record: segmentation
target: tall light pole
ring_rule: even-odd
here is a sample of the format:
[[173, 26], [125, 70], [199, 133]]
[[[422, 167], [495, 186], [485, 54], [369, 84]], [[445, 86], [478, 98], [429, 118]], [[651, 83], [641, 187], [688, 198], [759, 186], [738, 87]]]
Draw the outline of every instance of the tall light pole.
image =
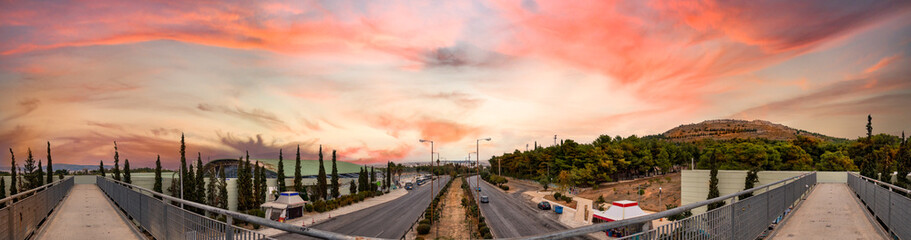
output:
[[[433, 148], [433, 141], [431, 140], [420, 139], [419, 141], [422, 143], [426, 142], [430, 142], [431, 144], [431, 149], [430, 168], [431, 189], [430, 194], [430, 198], [431, 204], [432, 204], [434, 196], [433, 187], [433, 168], [432, 170], [433, 164], [433, 153], [434, 155]], [[432, 226], [434, 217], [433, 216], [434, 209], [435, 208], [431, 207], [431, 218], [430, 220]]]
[[660, 210], [661, 205], [662, 205], [661, 201], [661, 197], [662, 189], [663, 188], [659, 187], [658, 200], [658, 206]]
[[[479, 161], [480, 157], [479, 148], [479, 142], [482, 140], [487, 141], [491, 141], [491, 138], [482, 138], [476, 140], [476, 150], [478, 175], [476, 180], [477, 182], [477, 188], [480, 189], [480, 165]], [[478, 203], [480, 203], [480, 193], [478, 193]]]

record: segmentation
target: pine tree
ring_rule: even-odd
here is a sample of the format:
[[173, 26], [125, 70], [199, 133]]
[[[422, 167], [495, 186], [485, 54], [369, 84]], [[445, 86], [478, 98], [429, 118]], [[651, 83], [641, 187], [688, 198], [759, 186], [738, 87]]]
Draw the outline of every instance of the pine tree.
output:
[[131, 172], [129, 163], [128, 159], [125, 159], [124, 170], [124, 181], [125, 183], [132, 184], [131, 177]]
[[12, 148], [10, 148], [11, 160], [11, 179], [10, 188], [9, 193], [10, 191], [10, 196], [16, 195], [18, 193], [17, 182], [17, 166]]
[[51, 150], [49, 140], [47, 143], [47, 183], [52, 183], [53, 181], [53, 173], [54, 173], [52, 164]]
[[867, 133], [867, 137], [869, 141], [870, 139], [872, 143], [872, 129], [873, 131], [872, 122], [872, 116], [870, 115], [868, 115], [868, 121], [866, 127]]
[[101, 160], [99, 164], [99, 170], [100, 174], [102, 177], [106, 177], [105, 170], [103, 166], [103, 160]]
[[277, 174], [277, 178], [278, 192], [282, 192], [286, 191], [286, 185], [284, 172], [283, 161], [283, 156], [282, 149], [280, 149], [279, 159], [278, 166]]
[[358, 191], [357, 185], [356, 184], [354, 180], [350, 180], [349, 189], [349, 195], [355, 195]]
[[258, 161], [256, 161], [254, 167], [253, 175], [254, 193], [254, 199], [252, 208], [256, 208], [262, 203], [262, 199], [259, 197], [262, 195], [263, 187], [261, 184], [260, 165]]
[[121, 176], [119, 168], [119, 154], [117, 146], [116, 141], [114, 141], [114, 148], [115, 150], [114, 161], [113, 176], [114, 180], [121, 181]]
[[320, 144], [319, 151], [319, 156], [318, 160], [319, 164], [318, 168], [317, 185], [317, 193], [314, 195], [319, 199], [327, 199], [328, 194], [327, 193], [327, 184], [326, 173], [323, 162], [322, 148]]
[[[301, 172], [301, 171], [300, 148], [298, 144], [297, 148], [297, 152], [296, 156], [294, 176], [293, 183], [294, 191], [299, 192], [303, 192], [303, 188]], [[306, 193], [301, 195], [306, 196]]]
[[[43, 185], [44, 185], [45, 176], [42, 165], [42, 163], [39, 159], [37, 170], [36, 184], [35, 188], [39, 187]], [[47, 175], [51, 175], [52, 177], [52, 173]]]
[[154, 182], [153, 191], [160, 193], [162, 193], [162, 171], [160, 159], [160, 155], [158, 155], [157, 158], [156, 163], [155, 174], [155, 178]]
[[208, 184], [207, 182], [206, 187], [206, 197], [205, 204], [216, 207], [218, 207], [218, 198], [216, 182], [218, 181], [214, 172], [213, 172], [209, 174]]
[[224, 209], [228, 209], [228, 201], [227, 180], [225, 171], [225, 167], [221, 167], [219, 171], [220, 179], [219, 189], [218, 194], [218, 203], [217, 207]]
[[[715, 161], [715, 154], [713, 151], [711, 156], [710, 154], [711, 169], [710, 174], [709, 193], [706, 199], [713, 199], [719, 197], [720, 193], [718, 187], [718, 180], [717, 176], [718, 172], [718, 165]], [[710, 203], [708, 206], [708, 211], [721, 207], [725, 205], [725, 201], [720, 201], [718, 202]]]
[[339, 187], [340, 189], [338, 170], [337, 171], [336, 160], [336, 150], [332, 150], [332, 160], [331, 181], [331, 195], [329, 195], [333, 198], [337, 198], [340, 196], [340, 192]]
[[205, 183], [205, 170], [201, 160], [201, 153], [198, 152], [197, 166], [195, 178], [195, 184], [194, 188], [196, 191], [196, 202], [199, 203], [206, 204]]

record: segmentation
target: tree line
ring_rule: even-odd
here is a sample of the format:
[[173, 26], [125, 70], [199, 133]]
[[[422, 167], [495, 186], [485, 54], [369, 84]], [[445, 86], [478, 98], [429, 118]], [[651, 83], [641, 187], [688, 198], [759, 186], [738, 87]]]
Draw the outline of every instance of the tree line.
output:
[[[63, 179], [65, 171], [54, 171], [51, 150], [51, 145], [49, 141], [47, 143], [47, 155], [46, 168], [42, 168], [42, 159], [37, 159], [37, 167], [36, 160], [30, 148], [27, 151], [27, 156], [21, 168], [17, 165], [14, 152], [12, 148], [9, 149], [10, 155], [10, 180], [9, 195], [7, 193], [5, 178], [0, 178], [0, 200], [9, 196], [13, 196], [21, 192], [25, 192], [42, 186], [48, 183], [54, 182], [54, 173], [58, 173], [58, 179]], [[0, 208], [5, 207], [6, 203], [0, 203]]]
[[[676, 142], [659, 135], [640, 137], [634, 135], [626, 137], [602, 135], [590, 143], [581, 144], [571, 140], [565, 140], [554, 146], [542, 147], [536, 143], [532, 150], [513, 152], [491, 157], [490, 162], [494, 171], [501, 163], [503, 175], [520, 178], [578, 186], [594, 186], [601, 183], [675, 171], [694, 162], [697, 169], [748, 170], [752, 173], [763, 170], [836, 171], [860, 171], [862, 175], [883, 180], [889, 180], [895, 171], [900, 176], [906, 176], [911, 170], [911, 146], [902, 132], [902, 137], [885, 134], [872, 134], [872, 117], [868, 116], [866, 136], [854, 140], [828, 141], [798, 135], [795, 140], [783, 141], [760, 139], [743, 139], [721, 140], [704, 139], [693, 142]], [[911, 186], [906, 178], [897, 178], [900, 186]]]

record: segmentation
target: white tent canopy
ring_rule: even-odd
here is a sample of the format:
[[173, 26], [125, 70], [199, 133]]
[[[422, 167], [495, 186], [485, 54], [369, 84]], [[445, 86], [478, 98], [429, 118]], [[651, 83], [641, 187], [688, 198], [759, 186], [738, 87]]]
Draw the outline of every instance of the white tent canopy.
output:
[[604, 212], [594, 211], [593, 214], [594, 217], [608, 222], [613, 221], [617, 221], [636, 217], [640, 216], [647, 215], [638, 205], [638, 203], [634, 201], [624, 200], [619, 201], [614, 201], [610, 207]]

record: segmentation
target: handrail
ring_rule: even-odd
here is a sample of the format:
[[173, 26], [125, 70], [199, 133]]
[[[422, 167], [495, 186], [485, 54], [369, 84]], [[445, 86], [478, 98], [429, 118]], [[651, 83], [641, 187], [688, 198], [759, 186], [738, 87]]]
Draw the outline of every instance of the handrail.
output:
[[[49, 188], [49, 187], [54, 185], [61, 184], [70, 178], [73, 178], [73, 176], [69, 176], [61, 180], [55, 181], [51, 183], [46, 184], [36, 188], [28, 190], [24, 192], [18, 193], [15, 195], [10, 196], [6, 198], [0, 199], [0, 204], [7, 202], [13, 201], [13, 200], [38, 191]], [[15, 186], [10, 186], [13, 187]]]
[[111, 179], [96, 176], [99, 178], [121, 185], [144, 191], [167, 200], [179, 203], [206, 211], [224, 215], [229, 218], [235, 218], [244, 221], [281, 230], [323, 239], [339, 239], [337, 240], [350, 239], [366, 240], [369, 239], [381, 239], [377, 238], [346, 235], [317, 229], [304, 227], [273, 221], [267, 219], [215, 207], [181, 199], [160, 193], [138, 186]]
[[746, 190], [694, 203], [689, 204], [672, 209], [652, 214], [616, 221], [591, 225], [582, 227], [547, 233], [531, 236], [512, 238], [509, 239], [559, 239], [584, 235], [589, 233], [608, 230], [634, 224], [641, 224], [656, 219], [667, 217], [681, 213], [685, 211], [704, 206], [713, 203], [736, 197], [744, 194], [753, 192], [762, 189], [791, 180], [796, 180], [816, 173], [810, 172], [794, 177], [788, 178]]
[[883, 185], [888, 187], [892, 190], [899, 190], [900, 192], [904, 192], [907, 194], [911, 194], [911, 190], [907, 189], [894, 185], [890, 183], [883, 182], [879, 180], [873, 179], [856, 173], [850, 172], [847, 174], [851, 174], [865, 180], [871, 181], [877, 184]]

